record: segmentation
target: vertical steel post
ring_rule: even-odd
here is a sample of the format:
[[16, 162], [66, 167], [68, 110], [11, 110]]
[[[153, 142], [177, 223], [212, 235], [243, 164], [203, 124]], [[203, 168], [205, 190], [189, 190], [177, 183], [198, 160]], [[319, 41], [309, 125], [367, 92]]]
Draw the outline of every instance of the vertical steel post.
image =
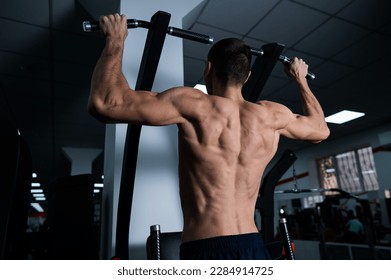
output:
[[[122, 259], [129, 259], [129, 236], [131, 212], [137, 161], [138, 152], [141, 129], [142, 125], [128, 125], [125, 143], [120, 190], [119, 195], [117, 220], [115, 252], [116, 257]], [[164, 43], [171, 15], [168, 13], [159, 11], [152, 16], [151, 21], [151, 25], [148, 32], [139, 72], [135, 88], [137, 90], [145, 90], [150, 91], [152, 88]]]

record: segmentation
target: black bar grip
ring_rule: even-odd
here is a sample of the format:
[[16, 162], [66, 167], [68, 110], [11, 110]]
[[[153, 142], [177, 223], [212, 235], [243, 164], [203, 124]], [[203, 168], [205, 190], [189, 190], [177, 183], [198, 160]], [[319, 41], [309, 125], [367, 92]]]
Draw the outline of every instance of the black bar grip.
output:
[[[292, 63], [291, 59], [285, 56], [281, 55], [279, 57], [279, 61], [280, 61], [285, 64], [290, 64]], [[311, 72], [308, 72], [306, 76], [307, 79], [314, 80], [315, 78], [315, 74]]]
[[190, 31], [177, 28], [169, 26], [167, 32], [167, 34], [178, 37], [207, 44], [212, 44], [213, 42], [213, 38], [209, 36], [203, 34], [197, 33]]
[[[261, 49], [257, 49], [250, 47], [250, 53], [255, 56], [263, 56], [264, 54], [263, 50]], [[286, 57], [287, 56], [280, 55], [278, 59], [281, 62], [285, 64], [288, 64], [292, 63], [290, 58]], [[308, 72], [306, 76], [307, 79], [314, 80], [315, 78], [315, 74], [311, 72]]]
[[[213, 44], [213, 38], [209, 36], [202, 34], [173, 27], [169, 26], [167, 30], [167, 34], [177, 37], [208, 44]], [[141, 20], [131, 19], [127, 19], [127, 25], [128, 29], [131, 28], [136, 28], [140, 27], [144, 28], [149, 29], [151, 26], [150, 22], [145, 21]], [[82, 25], [85, 32], [89, 32], [96, 31], [100, 30], [99, 21], [83, 21]]]
[[261, 49], [255, 49], [250, 47], [250, 53], [255, 56], [263, 56], [264, 54], [263, 50]]
[[[128, 29], [133, 28], [143, 27], [144, 28], [150, 28], [150, 23], [146, 21], [133, 19], [128, 19], [127, 22], [127, 27]], [[82, 25], [85, 32], [99, 31], [100, 30], [99, 21], [83, 21]]]
[[84, 33], [85, 32], [87, 32], [96, 31], [100, 29], [99, 25], [99, 21], [83, 21], [82, 24]]

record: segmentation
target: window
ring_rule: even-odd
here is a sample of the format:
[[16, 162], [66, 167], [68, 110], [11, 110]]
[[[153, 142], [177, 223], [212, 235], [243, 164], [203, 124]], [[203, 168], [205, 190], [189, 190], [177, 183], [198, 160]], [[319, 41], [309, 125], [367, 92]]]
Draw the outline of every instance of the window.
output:
[[338, 186], [337, 182], [336, 171], [334, 165], [333, 156], [328, 156], [330, 157], [323, 158], [318, 160], [318, 169], [320, 176], [320, 184], [322, 188], [327, 189], [337, 188]]
[[316, 204], [323, 202], [324, 198], [324, 196], [320, 195], [315, 195], [313, 196], [307, 196], [303, 198], [303, 208], [315, 208], [316, 206]]
[[366, 148], [360, 149], [357, 151], [362, 174], [363, 178], [364, 189], [367, 191], [378, 190], [379, 188], [378, 179], [377, 181], [377, 176], [374, 159], [371, 146]]
[[357, 193], [365, 191], [373, 191], [379, 189], [375, 164], [371, 147], [366, 147], [322, 158], [317, 161], [321, 187], [325, 189], [339, 188], [350, 193]]

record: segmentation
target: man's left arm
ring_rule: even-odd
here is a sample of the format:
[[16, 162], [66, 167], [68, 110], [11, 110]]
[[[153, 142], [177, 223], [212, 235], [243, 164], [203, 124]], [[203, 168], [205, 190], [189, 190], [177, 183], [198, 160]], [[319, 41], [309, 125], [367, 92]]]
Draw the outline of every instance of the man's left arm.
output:
[[319, 102], [311, 90], [309, 86], [306, 78], [308, 66], [302, 59], [294, 58], [291, 65], [286, 66], [286, 70], [288, 75], [295, 79], [301, 96], [303, 110], [303, 114], [292, 114], [285, 127], [281, 130], [281, 134], [287, 137], [295, 139], [310, 141], [315, 143], [324, 140], [329, 136], [330, 132], [326, 122], [323, 110]]

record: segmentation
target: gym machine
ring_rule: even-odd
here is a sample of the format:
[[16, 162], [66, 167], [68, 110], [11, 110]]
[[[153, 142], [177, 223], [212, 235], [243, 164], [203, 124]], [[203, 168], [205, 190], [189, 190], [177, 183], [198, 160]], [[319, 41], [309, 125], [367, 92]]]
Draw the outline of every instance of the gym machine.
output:
[[[259, 194], [256, 203], [256, 209], [260, 210], [261, 220], [261, 230], [264, 241], [266, 244], [270, 244], [275, 241], [274, 232], [274, 198], [275, 188], [281, 178], [290, 167], [297, 159], [296, 155], [290, 150], [285, 150], [276, 163], [264, 177], [261, 184]], [[279, 227], [282, 240], [283, 246], [287, 259], [294, 260], [295, 258], [287, 226], [287, 222], [286, 218], [279, 218]]]
[[[126, 20], [128, 29], [135, 28], [147, 28], [148, 32], [135, 89], [148, 91], [152, 89], [166, 34], [177, 37], [207, 44], [213, 43], [213, 38], [209, 36], [169, 26], [170, 14], [162, 11], [158, 11], [152, 16], [150, 21], [131, 19]], [[124, 259], [128, 259], [128, 250], [130, 221], [138, 152], [139, 142], [142, 125], [129, 124], [127, 129], [124, 152], [123, 162], [118, 205], [115, 251], [115, 258]], [[252, 73], [249, 80], [243, 88], [243, 95], [246, 100], [253, 102], [258, 101], [265, 84], [273, 69], [278, 60], [283, 63], [291, 63], [290, 59], [281, 54], [285, 45], [275, 43], [265, 45], [260, 49], [250, 48], [251, 54], [257, 57], [251, 69]], [[286, 230], [286, 220], [281, 219], [280, 226], [283, 236], [287, 237], [285, 244], [289, 259], [294, 259], [290, 243], [289, 236]], [[84, 21], [82, 24], [84, 32], [100, 31], [99, 21]], [[316, 76], [312, 73], [308, 73], [307, 78], [313, 80]], [[264, 229], [269, 228], [273, 229], [273, 224], [263, 226]], [[262, 221], [268, 221], [269, 219], [262, 218]]]
[[[290, 64], [291, 60], [287, 57], [281, 54], [285, 47], [283, 44], [277, 43], [271, 43], [269, 44], [263, 45], [261, 49], [250, 47], [250, 51], [252, 55], [256, 57], [256, 58], [251, 69], [251, 74], [249, 80], [244, 84], [242, 92], [244, 98], [248, 101], [252, 102], [256, 102], [260, 99], [261, 93], [275, 65], [279, 61], [285, 64]], [[306, 78], [310, 80], [315, 79], [315, 74], [311, 72], [308, 72]]]
[[[172, 14], [158, 10], [151, 18], [150, 22], [132, 19], [127, 20], [128, 28], [135, 28], [140, 27], [148, 29], [148, 31], [139, 72], [135, 88], [137, 90], [151, 90], [153, 85], [166, 34], [203, 43], [210, 44], [213, 42], [213, 38], [209, 36], [168, 26]], [[121, 180], [118, 205], [115, 251], [115, 258], [124, 259], [128, 259], [129, 230], [136, 169], [139, 143], [141, 129], [141, 125], [129, 124], [126, 136]], [[87, 32], [99, 30], [99, 22], [83, 21], [83, 29]]]

